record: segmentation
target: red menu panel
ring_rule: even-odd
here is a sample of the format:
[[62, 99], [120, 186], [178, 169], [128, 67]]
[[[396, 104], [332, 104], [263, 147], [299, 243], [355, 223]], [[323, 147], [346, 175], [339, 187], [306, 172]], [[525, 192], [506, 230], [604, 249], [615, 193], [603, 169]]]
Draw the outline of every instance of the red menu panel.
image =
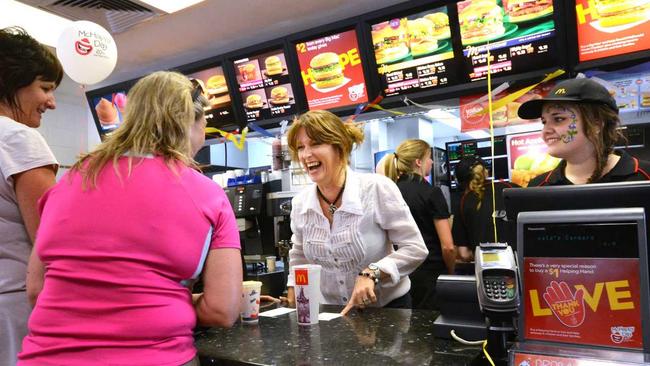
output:
[[576, 11], [579, 59], [581, 62], [650, 49], [650, 21], [650, 1], [590, 0], [576, 0], [575, 5]]
[[310, 110], [317, 110], [337, 108], [367, 102], [368, 100], [360, 53], [358, 47], [358, 42], [355, 30], [335, 34], [301, 43], [296, 44], [297, 53], [306, 95]]

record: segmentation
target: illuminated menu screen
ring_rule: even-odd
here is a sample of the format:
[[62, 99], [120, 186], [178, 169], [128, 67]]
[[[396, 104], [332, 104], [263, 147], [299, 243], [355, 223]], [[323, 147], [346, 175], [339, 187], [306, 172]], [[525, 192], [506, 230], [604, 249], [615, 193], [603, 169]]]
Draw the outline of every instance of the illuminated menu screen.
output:
[[491, 53], [490, 66], [491, 74], [499, 76], [536, 70], [552, 66], [554, 62], [553, 58], [556, 53], [555, 37], [556, 33], [553, 17], [553, 0], [528, 1], [512, 0], [470, 0], [457, 2], [460, 31], [466, 74], [471, 81], [487, 78], [488, 66], [487, 50]]
[[405, 17], [395, 18], [372, 25], [372, 39], [375, 57], [385, 96], [395, 95], [453, 84], [456, 73], [447, 10], [447, 6], [418, 13]]
[[100, 135], [110, 134], [114, 130], [124, 121], [124, 117], [127, 99], [126, 94], [127, 94], [126, 90], [121, 90], [92, 98], [92, 103], [94, 107], [94, 111], [98, 122], [98, 127]]
[[358, 42], [355, 30], [339, 33], [297, 44], [296, 47], [301, 73], [310, 110], [329, 109], [353, 105], [366, 102], [368, 99], [360, 54], [358, 48]]
[[244, 58], [234, 61], [234, 65], [240, 92], [242, 97], [243, 107], [248, 122], [252, 122], [277, 117], [287, 116], [296, 113], [294, 94], [290, 82], [285, 55], [280, 49], [270, 52], [261, 54], [248, 58]]
[[650, 49], [650, 21], [650, 1], [606, 0], [576, 0], [575, 4], [577, 20], [578, 50], [579, 58], [581, 62]]
[[208, 100], [209, 104], [205, 111], [207, 127], [221, 128], [225, 125], [232, 124], [235, 122], [231, 98], [228, 89], [224, 75], [223, 68], [219, 66], [186, 75], [200, 81], [204, 89], [204, 94]]

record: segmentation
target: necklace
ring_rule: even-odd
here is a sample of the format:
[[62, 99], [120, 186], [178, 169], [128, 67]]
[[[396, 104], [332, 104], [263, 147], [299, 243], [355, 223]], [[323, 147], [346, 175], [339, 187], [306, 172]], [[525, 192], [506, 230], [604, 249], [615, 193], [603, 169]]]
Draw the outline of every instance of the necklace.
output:
[[329, 205], [328, 209], [331, 215], [335, 214], [334, 213], [338, 208], [335, 204], [341, 197], [344, 190], [347, 177], [344, 180], [343, 186], [341, 188], [335, 199], [331, 202], [327, 199], [317, 186], [317, 192], [320, 197]]

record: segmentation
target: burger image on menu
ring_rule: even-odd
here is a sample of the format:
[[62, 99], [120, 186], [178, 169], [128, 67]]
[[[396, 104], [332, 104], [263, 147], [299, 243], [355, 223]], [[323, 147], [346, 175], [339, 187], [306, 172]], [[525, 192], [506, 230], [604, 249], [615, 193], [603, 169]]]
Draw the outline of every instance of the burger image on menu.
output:
[[539, 18], [553, 13], [553, 7], [552, 0], [508, 0], [505, 4], [505, 10], [508, 15], [509, 22], [514, 23], [527, 21]]
[[428, 18], [419, 18], [417, 19], [408, 21], [407, 26], [409, 37], [409, 41], [411, 52], [413, 57], [429, 54], [435, 51], [438, 47], [437, 41], [433, 35], [434, 25]]
[[372, 38], [376, 60], [377, 64], [384, 64], [394, 62], [403, 59], [409, 55], [408, 41], [407, 22], [406, 18], [401, 19], [395, 19], [389, 22], [383, 22], [372, 27]]
[[435, 13], [428, 14], [423, 17], [429, 20], [433, 23], [433, 38], [438, 40], [443, 39], [450, 38], [450, 34], [449, 19], [447, 14], [443, 12], [437, 12]]
[[310, 60], [310, 68], [312, 69], [313, 77], [315, 81], [315, 85], [317, 89], [327, 89], [339, 87], [344, 84], [346, 80], [344, 76], [342, 67], [340, 64], [338, 54], [331, 52], [327, 52], [316, 55]]
[[246, 98], [245, 107], [248, 109], [259, 109], [263, 107], [264, 103], [261, 96], [257, 94], [251, 94]]
[[501, 7], [493, 0], [471, 0], [457, 3], [460, 9], [459, 18], [462, 45], [479, 43], [497, 38], [505, 33], [505, 28], [503, 24], [503, 13]]
[[227, 87], [225, 77], [222, 75], [218, 74], [210, 77], [207, 81], [205, 87], [206, 92], [208, 100], [211, 106], [214, 107], [228, 103], [230, 100]]
[[271, 76], [275, 75], [282, 74], [283, 70], [283, 66], [281, 60], [278, 56], [270, 56], [265, 59], [265, 66], [266, 68], [265, 73], [267, 76]]
[[271, 90], [271, 98], [269, 102], [274, 105], [279, 105], [288, 104], [290, 100], [287, 88], [280, 86], [276, 87]]
[[613, 27], [631, 24], [648, 20], [650, 5], [650, 0], [595, 0], [596, 11], [600, 17], [598, 24], [602, 27]]

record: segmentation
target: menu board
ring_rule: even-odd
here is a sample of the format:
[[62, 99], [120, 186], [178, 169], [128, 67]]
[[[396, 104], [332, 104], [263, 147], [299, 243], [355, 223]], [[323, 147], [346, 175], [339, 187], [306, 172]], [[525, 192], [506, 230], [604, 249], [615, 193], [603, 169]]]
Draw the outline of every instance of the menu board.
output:
[[361, 58], [358, 48], [358, 42], [355, 29], [296, 44], [296, 48], [307, 100], [310, 110], [329, 109], [348, 106], [363, 103], [368, 101]]
[[646, 36], [650, 33], [650, 1], [624, 0], [575, 0], [577, 22], [578, 48], [579, 61], [586, 61], [650, 49], [650, 37]]
[[260, 54], [249, 58], [244, 58], [234, 61], [234, 65], [240, 92], [242, 97], [243, 107], [248, 122], [252, 122], [277, 117], [287, 116], [296, 113], [294, 94], [291, 86], [284, 52], [280, 50]]
[[449, 85], [456, 82], [453, 78], [456, 73], [450, 33], [449, 20], [446, 6], [400, 18], [395, 18], [372, 25], [372, 39], [375, 57], [383, 89], [386, 96], [397, 95], [405, 93]]
[[100, 135], [108, 134], [117, 128], [124, 120], [125, 109], [127, 100], [126, 94], [126, 90], [121, 90], [92, 98], [92, 103], [94, 107], [95, 114], [99, 123], [98, 126]]
[[204, 94], [208, 100], [209, 104], [205, 111], [206, 119], [208, 127], [221, 128], [225, 125], [232, 124], [235, 122], [231, 98], [229, 94], [223, 69], [222, 67], [218, 66], [186, 75], [197, 80], [202, 84], [204, 90]]
[[461, 40], [466, 74], [471, 81], [487, 78], [488, 66], [487, 50], [491, 56], [489, 68], [492, 75], [504, 75], [537, 70], [551, 66], [555, 63], [553, 59], [555, 52], [555, 26], [553, 18], [553, 0], [528, 1], [524, 0], [470, 0], [457, 2]]

